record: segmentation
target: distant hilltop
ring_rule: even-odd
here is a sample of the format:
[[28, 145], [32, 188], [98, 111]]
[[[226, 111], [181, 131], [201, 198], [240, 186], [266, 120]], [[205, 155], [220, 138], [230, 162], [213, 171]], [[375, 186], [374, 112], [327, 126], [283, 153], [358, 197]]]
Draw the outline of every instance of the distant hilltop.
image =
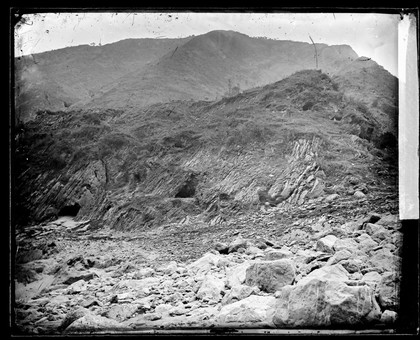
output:
[[[231, 88], [236, 87], [241, 91], [280, 80], [299, 70], [316, 68], [313, 45], [309, 43], [253, 38], [238, 32], [217, 30], [201, 35], [175, 39], [128, 39], [101, 46], [82, 45], [16, 58], [15, 62], [16, 82], [16, 115], [22, 122], [32, 118], [37, 110], [64, 110], [74, 105], [79, 108], [84, 107], [130, 108], [174, 100], [212, 100], [223, 97]], [[318, 68], [331, 76], [359, 57], [349, 45], [336, 45], [316, 44], [317, 50]]]

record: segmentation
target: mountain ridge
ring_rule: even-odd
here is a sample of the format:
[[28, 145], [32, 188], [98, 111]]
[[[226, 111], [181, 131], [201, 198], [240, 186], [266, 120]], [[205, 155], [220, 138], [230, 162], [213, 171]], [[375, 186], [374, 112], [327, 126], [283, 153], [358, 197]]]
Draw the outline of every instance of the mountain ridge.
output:
[[[60, 110], [77, 103], [77, 108], [85, 105], [98, 106], [98, 102], [110, 100], [110, 106], [124, 107], [116, 98], [130, 94], [125, 98], [136, 97], [134, 89], [147, 92], [149, 88], [154, 88], [142, 99], [135, 99], [133, 105], [146, 105], [163, 100], [178, 99], [207, 99], [221, 98], [229, 89], [228, 81], [232, 82], [232, 87], [239, 86], [242, 90], [276, 81], [298, 70], [315, 66], [313, 46], [308, 43], [252, 38], [244, 34], [232, 31], [212, 31], [202, 35], [177, 39], [131, 39], [101, 46], [79, 46], [42, 53], [16, 61], [16, 101], [17, 115], [25, 120], [32, 116], [36, 110], [45, 109]], [[345, 55], [353, 59], [358, 56], [350, 47], [341, 45], [336, 49], [330, 46], [318, 44], [319, 65], [333, 65], [338, 57], [339, 63], [346, 60]], [[139, 55], [141, 60], [135, 60], [135, 55]], [[142, 46], [136, 49], [136, 42]], [[128, 88], [120, 89], [125, 84]], [[145, 83], [140, 83], [144, 77]], [[36, 83], [37, 87], [30, 86]], [[159, 87], [163, 90], [158, 93]]]
[[[246, 89], [267, 84], [281, 79], [300, 69], [310, 68], [315, 65], [312, 45], [307, 43], [277, 41], [252, 38], [246, 35], [231, 31], [213, 31], [203, 35], [196, 36], [172, 52], [165, 55], [157, 62], [148, 69], [139, 71], [121, 79], [116, 85], [83, 105], [90, 107], [124, 107], [129, 99], [135, 98], [132, 105], [136, 107], [164, 101], [175, 100], [207, 100], [220, 98], [229, 92], [229, 86], [236, 86], [241, 89]], [[332, 72], [337, 67], [331, 60], [340, 59], [339, 65], [358, 56], [349, 46], [343, 49], [341, 45], [336, 52], [335, 47], [325, 46], [318, 52], [320, 65], [325, 67]], [[147, 94], [143, 98], [135, 93]]]
[[[168, 51], [181, 42], [191, 38], [169, 39], [147, 39], [128, 39], [101, 46], [82, 45], [15, 58], [15, 102], [17, 118], [23, 120], [32, 119], [35, 110], [61, 110], [77, 102], [91, 97], [99, 88], [131, 71], [133, 67], [137, 69], [143, 67]], [[57, 84], [61, 84], [58, 88], [62, 87], [62, 91], [57, 91]], [[50, 97], [49, 102], [45, 97]]]

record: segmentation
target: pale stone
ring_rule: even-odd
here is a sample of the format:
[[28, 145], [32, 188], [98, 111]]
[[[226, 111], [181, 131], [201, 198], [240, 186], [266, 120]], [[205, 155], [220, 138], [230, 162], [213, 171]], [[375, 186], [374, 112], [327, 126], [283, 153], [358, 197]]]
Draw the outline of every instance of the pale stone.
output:
[[362, 280], [363, 281], [368, 282], [372, 282], [379, 283], [381, 281], [382, 277], [380, 274], [374, 271], [370, 272], [369, 272], [363, 275]]
[[208, 272], [212, 267], [213, 266], [217, 266], [218, 262], [221, 258], [221, 256], [210, 253], [207, 253], [200, 258], [189, 265], [188, 268], [191, 271], [195, 274], [204, 274]]
[[277, 327], [281, 328], [288, 327], [294, 328], [296, 327], [341, 326], [357, 325], [364, 321], [366, 317], [373, 308], [372, 297], [373, 299], [373, 290], [367, 286], [348, 286], [343, 281], [331, 280], [320, 280], [316, 278], [303, 281], [299, 281], [297, 285], [293, 286], [286, 286], [281, 289], [276, 305], [276, 311], [273, 321]]
[[338, 239], [336, 236], [332, 235], [328, 235], [318, 240], [316, 247], [316, 250], [329, 253], [333, 253], [334, 251], [334, 249], [333, 248], [335, 243]]
[[323, 281], [329, 280], [340, 281], [344, 281], [348, 280], [348, 273], [341, 264], [334, 264], [336, 265], [326, 266], [322, 267], [313, 271], [299, 281], [299, 284], [302, 284], [313, 279], [317, 279]]
[[273, 327], [272, 319], [275, 311], [275, 306], [276, 298], [273, 296], [260, 296], [252, 295], [244, 299], [222, 307], [216, 320], [216, 322], [222, 326], [240, 326], [240, 325], [249, 327], [250, 325], [255, 326], [266, 326]]
[[392, 324], [396, 322], [398, 316], [396, 312], [394, 311], [389, 310], [385, 310], [382, 314], [381, 319], [380, 319], [382, 323], [388, 324]]
[[358, 249], [358, 243], [352, 238], [346, 238], [342, 239], [338, 239], [334, 244], [334, 247], [335, 251], [344, 250], [344, 249], [354, 253], [356, 253]]
[[360, 191], [355, 191], [353, 195], [357, 198], [363, 198], [367, 196], [362, 192]]
[[247, 261], [244, 262], [240, 264], [229, 268], [226, 273], [226, 282], [228, 287], [233, 287], [233, 286], [242, 284], [245, 282], [246, 274], [247, 269], [249, 268], [252, 263], [253, 262]]
[[88, 332], [112, 330], [120, 329], [125, 328], [120, 323], [112, 319], [89, 313], [73, 322], [70, 326], [66, 328], [65, 333], [69, 333]]
[[206, 276], [203, 281], [201, 286], [197, 293], [197, 297], [201, 299], [206, 299], [210, 300], [219, 301], [221, 298], [221, 293], [224, 289], [225, 285], [224, 281], [218, 278], [213, 275], [206, 275]]
[[247, 269], [246, 274], [245, 284], [251, 286], [256, 286], [264, 291], [273, 293], [277, 290], [286, 285], [290, 284], [294, 281], [296, 274], [294, 265], [292, 261], [287, 259], [280, 259], [282, 260], [256, 262]]
[[256, 288], [245, 285], [236, 285], [231, 288], [231, 289], [228, 294], [224, 296], [221, 303], [224, 305], [232, 303], [243, 299], [246, 298], [252, 294], [255, 290], [255, 289]]
[[400, 277], [394, 272], [384, 272], [382, 276], [378, 286], [379, 300], [381, 307], [385, 309], [395, 310], [399, 307], [400, 284]]

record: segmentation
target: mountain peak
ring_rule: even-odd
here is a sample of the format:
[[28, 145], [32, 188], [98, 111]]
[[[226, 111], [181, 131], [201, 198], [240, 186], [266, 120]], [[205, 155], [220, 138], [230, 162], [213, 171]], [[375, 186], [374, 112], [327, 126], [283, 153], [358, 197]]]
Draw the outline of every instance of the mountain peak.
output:
[[236, 31], [230, 30], [214, 30], [198, 36], [197, 37], [203, 36], [214, 37], [222, 36], [231, 37], [238, 36], [249, 37], [248, 35]]

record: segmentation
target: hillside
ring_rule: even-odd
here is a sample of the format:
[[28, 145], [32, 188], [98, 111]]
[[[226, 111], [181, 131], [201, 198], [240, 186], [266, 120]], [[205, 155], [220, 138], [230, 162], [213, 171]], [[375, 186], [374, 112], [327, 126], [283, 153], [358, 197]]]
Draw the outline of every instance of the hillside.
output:
[[[153, 65], [148, 68], [121, 78], [118, 82], [102, 89], [99, 94], [86, 103], [81, 103], [89, 107], [134, 109], [140, 106], [161, 102], [168, 102], [172, 100], [213, 100], [221, 97], [229, 93], [229, 86], [244, 90], [274, 82], [302, 69], [309, 69], [314, 67], [314, 50], [311, 44], [294, 42], [252, 38], [234, 31], [213, 31], [206, 34], [195, 37], [164, 56]], [[333, 72], [340, 67], [358, 57], [349, 46], [330, 46], [319, 44], [319, 65], [326, 72]]]
[[[384, 148], [396, 146], [384, 143], [384, 133], [380, 125], [360, 102], [347, 98], [327, 76], [318, 71], [303, 71], [281, 81], [231, 97], [211, 102], [180, 101], [153, 105], [139, 109], [136, 113], [114, 110], [91, 110], [68, 112], [50, 112], [39, 114], [35, 120], [25, 125], [17, 151], [19, 175], [17, 181], [22, 203], [20, 217], [39, 221], [58, 214], [64, 206], [80, 205], [80, 217], [98, 219], [109, 225], [140, 225], [143, 217], [146, 225], [153, 225], [157, 216], [172, 219], [158, 211], [177, 197], [190, 198], [186, 207], [202, 213], [217, 201], [219, 194], [227, 194], [230, 204], [251, 205], [258, 203], [257, 192], [259, 187], [263, 187], [273, 195], [280, 195], [297, 175], [287, 162], [295, 144], [300, 140], [316, 144], [323, 151], [312, 150], [316, 155], [316, 164], [312, 166], [314, 173], [321, 171], [328, 177], [318, 179], [327, 187], [339, 186], [330, 193], [346, 190], [346, 176], [357, 176], [359, 182], [376, 181], [375, 162], [380, 166]], [[283, 198], [287, 201], [295, 188]], [[151, 212], [137, 214], [138, 209]], [[181, 194], [184, 187], [190, 194]], [[181, 214], [177, 218], [185, 217], [184, 213], [175, 209]], [[121, 214], [125, 215], [124, 219], [117, 218]]]
[[[173, 100], [211, 100], [223, 97], [232, 88], [236, 86], [243, 90], [277, 81], [299, 70], [315, 68], [314, 47], [308, 43], [252, 38], [234, 31], [213, 31], [203, 35], [180, 39], [130, 39], [102, 46], [79, 46], [27, 56], [16, 60], [16, 102], [17, 116], [25, 120], [31, 118], [36, 111], [41, 109], [54, 110], [62, 110], [77, 103], [72, 109], [77, 109], [87, 106], [105, 108], [134, 108], [155, 103]], [[348, 46], [328, 46], [324, 44], [317, 44], [319, 66], [325, 73], [333, 73], [341, 67], [357, 58], [357, 54]]]
[[364, 103], [345, 94], [346, 89], [318, 70], [298, 71], [279, 81], [219, 100], [207, 101], [175, 101], [140, 107], [136, 110], [94, 109], [38, 112], [34, 119], [19, 126], [16, 143], [13, 184], [13, 222], [16, 227], [15, 303], [13, 316], [18, 334], [88, 334], [106, 332], [138, 332], [172, 329], [262, 328], [267, 333], [270, 328], [301, 329], [380, 329], [391, 332], [398, 319], [402, 235], [398, 218], [397, 157], [395, 144], [387, 143], [381, 126]]
[[354, 98], [359, 101], [368, 106], [371, 113], [380, 124], [385, 131], [389, 131], [397, 135], [398, 113], [398, 79], [392, 75], [381, 66], [371, 59], [364, 57], [360, 57], [344, 67], [338, 70], [333, 77], [334, 81], [338, 84], [348, 98]]
[[139, 70], [163, 56], [177, 46], [186, 42], [191, 38], [184, 38], [180, 39], [129, 39], [101, 46], [92, 46], [86, 45], [71, 47], [15, 58], [15, 77], [16, 115], [23, 121], [33, 118], [33, 114], [38, 110], [61, 110], [81, 100], [89, 99], [102, 87], [135, 70]]

